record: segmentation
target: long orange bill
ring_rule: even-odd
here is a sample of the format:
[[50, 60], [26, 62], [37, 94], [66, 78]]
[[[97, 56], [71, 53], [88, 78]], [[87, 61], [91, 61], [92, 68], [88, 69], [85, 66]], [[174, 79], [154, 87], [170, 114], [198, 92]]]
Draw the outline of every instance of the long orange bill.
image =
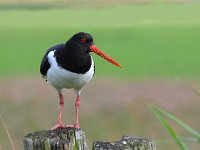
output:
[[113, 64], [121, 68], [122, 68], [122, 66], [114, 60], [101, 51], [101, 50], [94, 45], [92, 45], [91, 47], [90, 45], [90, 50], [103, 58]]

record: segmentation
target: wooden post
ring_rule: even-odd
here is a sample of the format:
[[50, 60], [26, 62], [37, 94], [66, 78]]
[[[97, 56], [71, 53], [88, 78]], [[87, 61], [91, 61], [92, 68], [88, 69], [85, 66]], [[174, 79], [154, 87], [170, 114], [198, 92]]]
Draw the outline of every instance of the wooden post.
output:
[[24, 142], [24, 150], [88, 150], [87, 143], [86, 145], [86, 140], [84, 132], [80, 129], [77, 129], [68, 127], [69, 128], [59, 128], [55, 130], [48, 130], [50, 131], [45, 130], [32, 133], [30, 133], [24, 137], [23, 144]]
[[[59, 128], [53, 131], [49, 130], [49, 131], [45, 130], [32, 133], [30, 133], [24, 137], [23, 144], [24, 142], [24, 150], [89, 150], [86, 143], [86, 140], [84, 132], [80, 129], [70, 128]], [[107, 142], [95, 141], [93, 144], [92, 150], [156, 150], [156, 146], [154, 141], [149, 139], [139, 137], [123, 136], [121, 140], [119, 141], [111, 142]]]
[[101, 142], [97, 141], [93, 143], [93, 147], [92, 150], [156, 150], [156, 146], [155, 141], [148, 139], [139, 137], [123, 136], [121, 140], [120, 141], [110, 142]]

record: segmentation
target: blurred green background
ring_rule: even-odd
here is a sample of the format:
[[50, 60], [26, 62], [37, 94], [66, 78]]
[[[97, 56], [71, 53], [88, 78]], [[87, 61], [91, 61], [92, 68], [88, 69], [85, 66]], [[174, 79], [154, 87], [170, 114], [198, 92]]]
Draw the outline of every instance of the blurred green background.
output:
[[[163, 150], [166, 149], [178, 149], [175, 144], [161, 141], [170, 138], [168, 135], [148, 110], [148, 105], [151, 104], [165, 108], [173, 113], [189, 124], [197, 130], [200, 122], [199, 97], [192, 91], [200, 89], [199, 83], [200, 71], [200, 39], [200, 3], [193, 0], [86, 0], [78, 0], [74, 1], [66, 0], [0, 0], [0, 62], [0, 112], [5, 121], [13, 139], [16, 149], [23, 149], [22, 140], [24, 135], [30, 132], [50, 128], [56, 122], [59, 106], [57, 95], [56, 91], [42, 80], [39, 73], [39, 65], [44, 54], [48, 48], [58, 43], [63, 43], [75, 33], [81, 31], [87, 32], [93, 35], [96, 46], [116, 60], [124, 67], [120, 69], [111, 65], [99, 57], [94, 55], [96, 67], [96, 73], [94, 79], [89, 85], [84, 88], [81, 99], [81, 127], [85, 130], [89, 145], [95, 140], [118, 140], [123, 134], [148, 137], [158, 140], [158, 148]], [[75, 115], [74, 108], [75, 94], [69, 90], [65, 90], [65, 115], [64, 122], [73, 124]], [[11, 149], [8, 138], [1, 122], [0, 125], [0, 149]], [[175, 125], [177, 132], [184, 136], [188, 136], [187, 134]], [[195, 149], [200, 146], [193, 142], [189, 144], [191, 149]]]

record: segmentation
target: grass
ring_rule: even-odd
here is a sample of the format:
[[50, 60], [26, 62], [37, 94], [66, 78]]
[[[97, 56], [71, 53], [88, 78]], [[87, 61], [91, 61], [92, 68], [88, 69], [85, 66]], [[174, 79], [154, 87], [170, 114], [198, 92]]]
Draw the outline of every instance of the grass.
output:
[[6, 125], [2, 116], [1, 115], [0, 113], [0, 119], [5, 129], [6, 133], [7, 134], [11, 145], [13, 150], [15, 150], [15, 147], [12, 139]]
[[176, 133], [174, 130], [166, 120], [164, 119], [159, 111], [156, 111], [156, 109], [151, 109], [151, 110], [156, 117], [158, 118], [159, 122], [161, 122], [161, 124], [165, 127], [168, 132], [172, 137], [177, 144], [180, 148], [182, 150], [188, 150], [188, 149], [185, 143], [181, 140], [180, 139], [180, 138]]
[[[110, 95], [105, 92], [107, 99], [101, 101], [102, 95], [95, 99], [91, 99], [96, 96], [98, 92], [95, 92], [94, 96], [82, 97], [80, 112], [80, 121], [82, 129], [85, 131], [87, 140], [90, 147], [94, 140], [111, 141], [119, 140], [122, 135], [127, 135], [140, 136], [155, 139], [157, 144], [157, 148], [162, 150], [173, 149], [179, 149], [175, 145], [176, 141], [169, 138], [168, 134], [161, 127], [159, 121], [155, 120], [150, 112], [146, 109], [149, 103], [154, 103], [149, 99], [136, 98], [133, 100], [128, 102], [124, 101], [124, 102], [115, 101], [114, 96], [115, 98], [114, 92]], [[0, 104], [0, 111], [4, 119], [6, 125], [10, 132], [16, 149], [22, 149], [22, 137], [31, 132], [50, 128], [56, 122], [59, 108], [56, 92], [54, 97], [48, 99], [28, 99], [24, 101], [5, 100], [1, 99]], [[179, 107], [179, 105], [173, 109], [173, 114], [181, 115], [183, 120], [190, 123], [191, 126], [195, 126], [198, 130], [198, 117], [199, 112], [198, 107], [191, 107], [199, 104], [189, 106], [188, 102]], [[63, 120], [65, 124], [70, 124], [74, 122], [75, 113], [74, 104], [75, 94], [73, 99], [70, 95], [69, 97], [69, 91], [65, 96], [65, 106]], [[187, 131], [187, 134], [179, 130], [180, 126], [178, 128], [170, 122], [170, 124], [176, 132], [177, 138], [180, 141], [186, 141], [189, 146], [188, 147], [192, 150], [200, 146], [198, 142], [190, 141], [183, 137], [188, 136], [188, 133], [194, 137], [199, 134], [193, 134], [194, 132]], [[4, 149], [11, 149], [12, 147], [9, 141], [8, 136], [1, 122], [0, 124], [0, 146]], [[86, 95], [92, 95], [92, 92], [86, 89]], [[163, 117], [166, 116], [172, 121], [166, 114], [161, 113]], [[30, 90], [30, 95], [36, 97]], [[194, 113], [198, 116], [193, 117]], [[188, 111], [191, 114], [184, 113]], [[42, 92], [46, 92], [44, 88]], [[48, 93], [46, 93], [47, 97]], [[191, 115], [192, 111], [193, 115]]]
[[200, 53], [198, 49], [200, 46], [198, 39], [200, 38], [200, 20], [198, 16], [200, 12], [200, 5], [196, 4], [168, 5], [156, 5], [150, 4], [148, 5], [142, 5], [120, 6], [108, 8], [96, 9], [92, 8], [86, 9], [57, 9], [35, 10], [19, 9], [9, 10], [5, 9], [0, 11], [0, 16], [1, 20], [0, 27], [0, 34], [5, 36], [0, 36], [2, 52], [0, 65], [1, 69], [1, 76], [8, 76], [12, 74], [38, 74], [39, 70], [40, 61], [47, 48], [57, 43], [63, 42], [75, 33], [79, 31], [85, 31], [91, 33], [94, 37], [96, 45], [115, 59], [125, 67], [120, 71], [98, 57], [94, 56], [97, 68], [97, 74], [110, 74], [111, 76], [122, 77], [141, 78], [150, 76], [155, 77], [169, 77], [184, 76], [195, 77], [200, 75], [200, 61], [198, 57]]
[[[33, 75], [39, 76], [39, 68], [40, 62], [47, 48], [57, 43], [63, 42], [76, 32], [83, 31], [91, 33], [94, 37], [96, 45], [109, 55], [118, 61], [123, 67], [123, 69], [119, 69], [109, 64], [97, 56], [93, 55], [95, 60], [96, 68], [96, 75], [109, 76], [126, 79], [151, 78], [170, 78], [187, 77], [191, 78], [200, 76], [200, 61], [199, 57], [200, 53], [199, 49], [200, 45], [199, 41], [200, 37], [200, 3], [191, 3], [189, 4], [158, 4], [136, 5], [124, 5], [113, 7], [98, 8], [94, 7], [77, 9], [71, 8], [56, 9], [51, 7], [47, 9], [35, 8], [29, 9], [25, 8], [21, 9], [17, 7], [7, 8], [0, 10], [0, 44], [1, 48], [0, 65], [1, 70], [0, 75], [1, 78], [29, 75]], [[151, 103], [151, 99], [143, 99], [143, 97], [139, 97], [137, 102], [130, 100], [130, 103], [124, 103], [117, 107], [110, 107], [107, 105], [95, 102], [99, 104], [96, 111], [89, 110], [82, 113], [80, 122], [88, 136], [88, 140], [90, 144], [94, 140], [117, 140], [121, 134], [160, 137], [166, 136], [155, 122], [152, 122], [151, 118], [146, 110], [144, 104]], [[39, 101], [33, 95], [34, 99], [28, 99], [22, 102], [15, 102], [5, 99], [1, 99], [0, 104], [0, 111], [14, 138], [13, 139], [17, 149], [22, 149], [22, 145], [21, 140], [24, 135], [35, 130], [42, 130], [54, 124], [57, 117], [58, 107], [58, 103], [54, 101]], [[2, 125], [0, 125], [0, 148], [11, 149]], [[168, 146], [172, 149], [177, 147], [173, 145], [163, 145], [163, 149], [168, 149]], [[66, 117], [67, 122], [74, 122], [72, 115]], [[182, 109], [179, 106], [177, 111], [181, 111], [183, 115], [189, 108]], [[196, 114], [199, 114], [198, 107], [192, 108], [191, 112], [196, 110]], [[67, 102], [67, 107], [75, 105], [72, 100], [71, 104]], [[46, 116], [53, 116], [44, 122]], [[87, 99], [93, 100], [98, 93], [94, 96]], [[66, 115], [74, 114], [73, 109], [72, 112]], [[111, 99], [114, 99], [115, 94], [113, 94]], [[155, 127], [157, 127], [157, 132], [154, 131]], [[13, 90], [11, 86], [8, 90]], [[34, 95], [38, 95], [35, 93], [29, 93]], [[70, 107], [67, 111], [72, 111]], [[88, 104], [93, 103], [89, 101]], [[28, 88], [29, 85], [25, 84]]]
[[188, 125], [179, 119], [175, 117], [175, 116], [164, 110], [159, 108], [152, 107], [151, 111], [152, 110], [153, 110], [168, 117], [169, 119], [177, 123], [179, 126], [183, 128], [190, 133], [192, 133], [190, 134], [194, 137], [200, 142], [200, 133], [199, 133], [193, 129]]
[[167, 118], [173, 121], [179, 125], [179, 126], [183, 128], [187, 131], [193, 136], [189, 138], [192, 139], [194, 139], [195, 137], [196, 141], [200, 142], [200, 133], [191, 128], [191, 127], [173, 115], [166, 111], [160, 108], [157, 108], [153, 106], [152, 107], [151, 105], [150, 110], [157, 118], [161, 124], [165, 127], [167, 131], [172, 137], [177, 144], [180, 148], [182, 150], [188, 150], [188, 148], [185, 143], [183, 139], [177, 135], [176, 131], [175, 131], [165, 118], [164, 116], [169, 117]]
[[[198, 32], [198, 28], [189, 29], [189, 31], [184, 28], [174, 29], [175, 28], [155, 29], [144, 29], [137, 27], [139, 28], [113, 29], [107, 29], [103, 30], [99, 29], [95, 29], [91, 31], [95, 37], [97, 46], [121, 63], [124, 68], [121, 70], [110, 65], [98, 57], [94, 56], [95, 58], [97, 69], [97, 74], [102, 74], [106, 72], [109, 74], [113, 74], [117, 71], [119, 76], [139, 77], [140, 76], [182, 76], [180, 75], [192, 76], [199, 75], [200, 63], [198, 57], [200, 53], [198, 50], [200, 44], [198, 43], [199, 35], [191, 35], [195, 32]], [[50, 29], [48, 30], [44, 29], [22, 30], [16, 30], [11, 32], [1, 31], [1, 35], [6, 35], [2, 40], [1, 46], [4, 49], [1, 61], [4, 61], [0, 65], [2, 71], [0, 75], [16, 73], [31, 73], [38, 74], [40, 62], [47, 48], [56, 43], [64, 42], [66, 35], [70, 36], [74, 30], [68, 30], [69, 32], [64, 29]], [[162, 33], [163, 38], [159, 39]], [[142, 44], [144, 40], [146, 44]], [[63, 30], [67, 33], [62, 33]]]

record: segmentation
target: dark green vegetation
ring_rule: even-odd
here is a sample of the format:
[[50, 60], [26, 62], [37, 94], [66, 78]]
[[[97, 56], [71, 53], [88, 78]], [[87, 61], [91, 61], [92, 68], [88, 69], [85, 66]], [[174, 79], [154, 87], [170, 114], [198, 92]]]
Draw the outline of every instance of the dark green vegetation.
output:
[[0, 66], [1, 70], [1, 76], [24, 73], [27, 74], [38, 74], [40, 61], [47, 48], [58, 43], [64, 42], [75, 33], [79, 31], [83, 31], [91, 33], [94, 37], [96, 45], [123, 65], [124, 69], [120, 70], [112, 66], [94, 55], [97, 68], [97, 74], [108, 74], [112, 75], [118, 72], [115, 76], [144, 77], [162, 77], [187, 76], [192, 77], [200, 75], [200, 61], [199, 57], [200, 53], [199, 49], [200, 45], [200, 20], [199, 16], [200, 12], [200, 5], [196, 4], [162, 5], [148, 4], [150, 5], [138, 5], [96, 9], [92, 8], [84, 9], [58, 9], [36, 10], [17, 9], [11, 10], [1, 10], [0, 13], [1, 22], [0, 22], [1, 60]]

